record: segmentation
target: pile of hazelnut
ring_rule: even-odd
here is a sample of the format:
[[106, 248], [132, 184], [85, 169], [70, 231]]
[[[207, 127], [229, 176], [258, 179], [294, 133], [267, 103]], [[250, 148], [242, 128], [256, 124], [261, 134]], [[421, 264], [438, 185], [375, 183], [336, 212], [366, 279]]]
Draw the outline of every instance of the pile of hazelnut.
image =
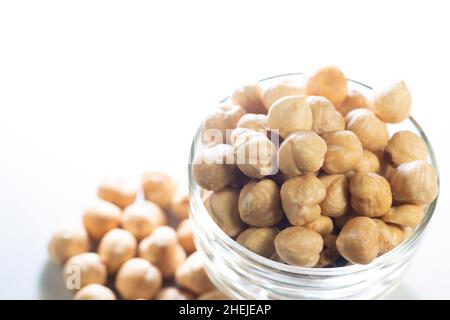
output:
[[197, 153], [192, 165], [192, 174], [197, 183], [204, 191], [204, 204], [211, 217], [226, 234], [248, 249], [264, 257], [287, 264], [304, 267], [334, 267], [352, 264], [368, 264], [400, 244], [422, 220], [427, 207], [438, 195], [438, 179], [436, 169], [428, 162], [428, 148], [421, 137], [410, 131], [398, 131], [390, 137], [387, 124], [396, 124], [408, 118], [411, 110], [410, 92], [403, 81], [397, 81], [374, 91], [370, 98], [360, 92], [348, 89], [347, 80], [342, 71], [333, 66], [325, 66], [306, 76], [304, 84], [284, 81], [264, 87], [258, 83], [242, 86], [233, 92], [228, 102], [221, 103], [203, 122], [203, 149]]
[[[195, 248], [188, 210], [188, 196], [177, 191], [177, 185], [169, 175], [159, 172], [151, 171], [144, 174], [141, 180], [141, 190], [123, 179], [111, 179], [102, 183], [98, 188], [97, 199], [86, 208], [83, 215], [83, 225], [77, 225], [60, 228], [51, 238], [48, 246], [49, 254], [53, 262], [59, 265], [64, 265], [63, 269], [66, 286], [75, 294], [74, 298], [80, 300], [115, 300], [117, 296], [124, 299], [188, 300], [195, 299], [225, 299], [224, 295], [215, 289], [206, 274], [201, 259]], [[175, 229], [166, 224], [171, 221], [173, 226], [178, 225]], [[144, 199], [139, 199], [142, 193]]]

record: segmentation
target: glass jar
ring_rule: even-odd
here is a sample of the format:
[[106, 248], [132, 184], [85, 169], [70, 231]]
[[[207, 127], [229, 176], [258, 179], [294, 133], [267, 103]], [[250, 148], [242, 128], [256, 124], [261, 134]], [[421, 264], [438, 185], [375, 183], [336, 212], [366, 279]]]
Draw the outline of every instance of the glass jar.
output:
[[[432, 202], [426, 209], [425, 215], [420, 225], [414, 229], [409, 237], [394, 249], [378, 258], [368, 265], [351, 265], [333, 268], [306, 268], [287, 265], [259, 256], [240, 245], [222, 231], [210, 217], [201, 199], [201, 189], [192, 178], [191, 165], [189, 167], [190, 211], [197, 249], [204, 259], [206, 271], [214, 284], [223, 292], [233, 299], [372, 299], [382, 297], [399, 282], [421, 242], [423, 235], [436, 207], [437, 199]], [[410, 130], [420, 135], [426, 143], [429, 151], [429, 161], [437, 168], [436, 160], [431, 146], [425, 134], [415, 120], [411, 117], [407, 120], [395, 125], [388, 125], [391, 134], [400, 130]], [[304, 76], [300, 73], [295, 73], [276, 76], [262, 80], [263, 85], [284, 80], [301, 81]], [[193, 141], [190, 156], [190, 164], [198, 151], [202, 148], [200, 127]], [[349, 89], [356, 89], [369, 97], [372, 88], [356, 81], [348, 80]]]

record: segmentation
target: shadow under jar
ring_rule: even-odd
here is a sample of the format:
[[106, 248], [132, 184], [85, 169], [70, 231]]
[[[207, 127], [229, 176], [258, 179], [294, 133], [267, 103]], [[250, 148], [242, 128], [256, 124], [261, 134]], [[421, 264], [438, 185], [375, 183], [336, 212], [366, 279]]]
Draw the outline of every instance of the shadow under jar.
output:
[[[230, 297], [236, 299], [373, 299], [382, 297], [398, 284], [421, 242], [425, 230], [432, 216], [436, 206], [437, 198], [426, 208], [423, 220], [413, 231], [410, 236], [394, 249], [376, 259], [368, 265], [354, 265], [332, 268], [305, 268], [283, 264], [260, 256], [250, 251], [225, 234], [216, 224], [209, 215], [201, 199], [201, 188], [197, 185], [192, 176], [191, 164], [196, 154], [203, 148], [201, 138], [201, 127], [194, 137], [191, 149], [189, 167], [190, 211], [197, 249], [204, 259], [206, 271], [212, 281], [219, 289]], [[424, 132], [413, 118], [408, 119], [398, 124], [388, 126], [391, 134], [401, 130], [410, 130], [421, 136], [428, 146], [428, 161], [437, 169], [437, 165], [432, 148]], [[270, 84], [285, 80], [297, 82], [303, 80], [303, 73], [291, 73], [272, 77], [259, 81], [263, 84]], [[348, 89], [356, 89], [369, 97], [372, 88], [356, 81], [348, 80]]]

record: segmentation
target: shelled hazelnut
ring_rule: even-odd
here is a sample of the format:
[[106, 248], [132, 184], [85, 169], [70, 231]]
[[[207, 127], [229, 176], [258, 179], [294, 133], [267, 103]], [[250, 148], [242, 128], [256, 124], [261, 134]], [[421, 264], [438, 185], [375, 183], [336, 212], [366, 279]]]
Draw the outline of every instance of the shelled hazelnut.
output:
[[266, 113], [266, 109], [262, 100], [262, 88], [259, 84], [255, 83], [250, 83], [252, 84], [247, 84], [242, 86], [238, 88], [232, 93], [230, 98], [231, 102], [242, 107], [249, 113]]
[[172, 198], [176, 191], [176, 185], [171, 176], [165, 173], [156, 171], [148, 171], [143, 174], [141, 179], [141, 183], [144, 193], [145, 199], [153, 202], [165, 209], [168, 208]]
[[335, 66], [326, 66], [316, 70], [309, 75], [306, 80], [305, 88], [308, 95], [322, 96], [326, 98], [332, 102], [334, 106], [339, 107], [345, 99], [347, 95], [347, 80], [345, 76], [342, 71]]
[[79, 254], [89, 251], [90, 244], [88, 235], [85, 229], [81, 226], [75, 225], [70, 226], [66, 226], [60, 229], [54, 233], [49, 242], [48, 246], [48, 250], [51, 260], [56, 264], [60, 265], [66, 262], [70, 258]]
[[349, 91], [348, 89], [347, 95], [345, 99], [342, 103], [343, 104], [336, 109], [344, 116], [351, 111], [358, 108], [370, 108], [370, 104], [367, 98], [359, 91], [354, 89], [350, 89]]
[[284, 97], [296, 95], [305, 96], [306, 94], [304, 90], [301, 86], [294, 83], [290, 81], [285, 80], [285, 81], [280, 82], [268, 87], [263, 90], [262, 99], [263, 103], [268, 111], [274, 102]]
[[345, 121], [342, 115], [338, 112], [330, 101], [324, 97], [318, 96], [307, 96], [306, 101], [310, 107], [312, 114], [312, 130], [319, 134], [326, 132], [336, 131], [345, 129]]
[[385, 152], [385, 156], [388, 161], [395, 166], [397, 166], [403, 163], [418, 160], [426, 160], [428, 153], [427, 147], [425, 143], [422, 138], [410, 131], [399, 131], [392, 136], [389, 141], [386, 147]]
[[166, 224], [167, 220], [165, 214], [161, 208], [157, 205], [149, 201], [144, 201], [142, 202], [135, 203], [125, 208], [121, 217], [121, 226], [126, 230], [132, 233], [134, 237], [138, 240], [140, 240], [149, 235], [152, 231], [158, 227]]
[[112, 203], [123, 209], [134, 202], [136, 198], [137, 190], [137, 186], [130, 182], [122, 178], [116, 178], [112, 179], [106, 179], [99, 185], [98, 189], [97, 194], [99, 198]]
[[212, 113], [208, 115], [204, 121], [202, 126], [203, 132], [203, 141], [207, 142], [220, 143], [225, 143], [229, 137], [229, 132], [236, 127], [239, 120], [246, 113], [245, 109], [238, 105], [230, 103], [220, 103], [215, 109]]
[[111, 230], [118, 227], [120, 223], [121, 214], [122, 212], [120, 208], [113, 204], [101, 199], [97, 199], [91, 203], [85, 211], [83, 215], [83, 223], [90, 237], [94, 240], [100, 240], [102, 236]]
[[134, 257], [136, 253], [137, 242], [133, 234], [128, 231], [121, 229], [112, 229], [105, 234], [101, 240], [99, 245], [98, 250], [99, 255], [106, 266], [109, 273], [113, 273], [117, 272], [121, 265], [128, 260]]
[[397, 123], [402, 121], [408, 117], [411, 109], [411, 95], [404, 81], [394, 81], [387, 86], [376, 90], [372, 102], [374, 111], [380, 119], [388, 123]]
[[363, 155], [363, 148], [361, 143], [357, 136], [353, 132], [346, 130], [323, 133], [322, 137], [327, 144], [327, 151], [325, 155], [324, 162], [322, 169], [329, 174], [345, 173], [354, 169], [357, 167]]
[[237, 237], [236, 242], [240, 244], [250, 250], [262, 256], [267, 258], [273, 255], [275, 251], [274, 240], [279, 231], [279, 230], [275, 228], [263, 227], [260, 228], [254, 227], [245, 230]]
[[203, 262], [199, 253], [195, 252], [189, 256], [177, 270], [175, 276], [176, 283], [185, 288], [197, 294], [202, 294], [212, 290], [214, 290], [214, 286], [209, 279], [204, 269]]

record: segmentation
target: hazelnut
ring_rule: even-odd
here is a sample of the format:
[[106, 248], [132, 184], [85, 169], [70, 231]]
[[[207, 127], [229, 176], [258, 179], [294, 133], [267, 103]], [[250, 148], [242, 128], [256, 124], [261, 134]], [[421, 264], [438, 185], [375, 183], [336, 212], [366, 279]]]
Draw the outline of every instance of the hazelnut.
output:
[[115, 286], [122, 297], [127, 300], [146, 299], [152, 299], [161, 287], [162, 281], [161, 273], [156, 267], [146, 260], [141, 258], [133, 258], [124, 263], [117, 274], [115, 282]]
[[356, 134], [364, 148], [370, 151], [382, 150], [387, 145], [389, 137], [388, 129], [386, 124], [376, 117], [372, 110], [365, 108], [359, 108], [361, 109], [356, 109], [348, 113], [345, 118], [347, 130], [354, 132]]
[[340, 253], [339, 252], [336, 247], [336, 244], [337, 236], [332, 234], [328, 234], [323, 238], [324, 244], [324, 246], [322, 252], [320, 253], [320, 257], [318, 263], [314, 266], [319, 268], [326, 267], [334, 266], [341, 257]]
[[409, 115], [411, 108], [411, 95], [404, 81], [394, 81], [386, 87], [375, 91], [373, 99], [373, 107], [376, 114], [382, 121], [389, 123], [397, 123], [402, 121], [409, 117]]
[[304, 90], [299, 86], [295, 84], [290, 81], [283, 81], [264, 89], [262, 96], [262, 100], [267, 110], [269, 110], [273, 103], [281, 98], [288, 96], [297, 95], [305, 96]]
[[193, 300], [196, 298], [193, 294], [186, 290], [180, 289], [176, 287], [165, 287], [160, 290], [156, 295], [155, 300]]
[[176, 191], [176, 185], [172, 178], [168, 175], [164, 173], [155, 171], [148, 171], [142, 175], [141, 182], [142, 187], [144, 192], [145, 199], [153, 202], [165, 209], [169, 206], [171, 200]]
[[377, 256], [379, 251], [379, 237], [377, 224], [370, 218], [366, 217], [357, 217], [348, 221], [341, 230], [336, 241], [336, 246], [340, 254], [347, 260], [356, 264], [368, 264], [374, 260]]
[[242, 221], [252, 226], [263, 227], [273, 226], [284, 217], [281, 206], [279, 189], [276, 183], [268, 179], [263, 180], [257, 181], [253, 180], [248, 183], [241, 189], [239, 197], [239, 213]]
[[302, 130], [289, 135], [288, 137], [281, 145], [278, 152], [279, 163], [279, 167], [282, 172], [291, 177], [299, 175], [303, 173], [313, 173], [317, 171], [322, 167], [327, 149], [327, 145], [323, 139], [313, 131]]
[[229, 144], [232, 145], [234, 145], [235, 142], [238, 138], [240, 136], [243, 134], [253, 131], [255, 131], [248, 128], [236, 128], [231, 132]]
[[116, 297], [112, 290], [105, 286], [98, 284], [93, 283], [86, 286], [81, 289], [75, 294], [74, 299], [75, 300], [116, 300]]
[[321, 215], [320, 217], [315, 220], [304, 225], [304, 227], [312, 230], [318, 233], [323, 237], [327, 235], [332, 233], [334, 227], [333, 225], [333, 221], [330, 217]]
[[90, 237], [94, 240], [100, 240], [105, 233], [119, 226], [120, 222], [121, 213], [121, 209], [115, 205], [111, 203], [101, 199], [97, 199], [91, 203], [85, 211], [83, 215], [83, 223]]
[[140, 240], [149, 235], [154, 229], [167, 223], [167, 220], [165, 214], [161, 208], [157, 205], [149, 201], [143, 201], [131, 205], [125, 208], [121, 217], [121, 224], [124, 229], [132, 233], [134, 237], [138, 240]]
[[322, 182], [326, 189], [326, 196], [324, 200], [320, 203], [321, 210], [321, 214], [325, 216], [334, 217], [338, 217], [344, 215], [347, 211], [349, 206], [348, 203], [349, 199], [348, 182], [346, 178], [343, 174], [337, 174], [331, 175], [320, 176], [319, 179]]
[[177, 268], [183, 263], [186, 258], [186, 254], [180, 244], [179, 244], [176, 232], [171, 227], [163, 226], [154, 230], [151, 235], [142, 240], [139, 245], [139, 256], [142, 258], [147, 260], [159, 268], [164, 278], [172, 277]]
[[345, 130], [322, 133], [322, 137], [327, 144], [327, 151], [324, 159], [323, 170], [330, 174], [343, 173], [353, 170], [357, 167], [363, 154], [363, 149], [361, 143], [358, 138], [353, 132]]
[[399, 227], [395, 226], [389, 225], [378, 219], [372, 219], [376, 224], [378, 228], [379, 236], [379, 248], [378, 257], [393, 249], [399, 244], [403, 241], [404, 236], [403, 232]]
[[198, 300], [229, 300], [229, 298], [224, 294], [218, 290], [212, 290], [201, 294], [198, 298]]
[[334, 106], [340, 106], [345, 99], [347, 95], [347, 80], [345, 76], [342, 71], [335, 66], [326, 66], [316, 70], [307, 77], [305, 85], [306, 93], [309, 95], [321, 96], [325, 97], [332, 102]]
[[[386, 178], [387, 180], [391, 182], [391, 178], [392, 178], [395, 171], [395, 169], [388, 161], [383, 158], [381, 158], [380, 161], [380, 167], [379, 174]], [[384, 156], [384, 153], [383, 154]]]
[[267, 258], [271, 256], [275, 251], [274, 244], [274, 240], [279, 231], [277, 228], [267, 228], [269, 227], [257, 228], [253, 227], [245, 230], [238, 236], [236, 240], [239, 244], [243, 246], [249, 250], [259, 255]]
[[121, 229], [113, 229], [107, 232], [101, 240], [98, 248], [98, 252], [102, 260], [105, 264], [109, 273], [113, 273], [117, 272], [121, 265], [126, 261], [134, 257], [136, 252], [137, 242], [133, 235], [128, 231]]
[[197, 294], [201, 294], [215, 289], [213, 285], [209, 279], [205, 271], [204, 267], [203, 262], [199, 253], [195, 252], [188, 257], [185, 261], [177, 270], [175, 276], [176, 283], [181, 286]]
[[224, 143], [226, 142], [232, 129], [236, 128], [237, 124], [239, 120], [246, 112], [241, 106], [235, 104], [229, 103], [221, 103], [212, 113], [207, 116], [203, 123], [203, 139], [205, 142]]
[[319, 260], [321, 252], [323, 248], [323, 239], [317, 232], [303, 227], [289, 227], [279, 232], [274, 241], [277, 254], [283, 261], [289, 264], [304, 267], [312, 267], [316, 265]]
[[337, 110], [344, 116], [349, 112], [355, 109], [360, 108], [371, 108], [367, 99], [362, 93], [357, 90], [353, 89], [350, 89], [347, 93], [347, 95], [341, 106]]
[[85, 229], [81, 226], [67, 226], [62, 228], [55, 232], [49, 242], [48, 247], [49, 256], [54, 263], [60, 265], [64, 263], [70, 258], [74, 256], [88, 251], [90, 246], [89, 241], [88, 235]]
[[392, 203], [392, 198], [391, 187], [388, 181], [383, 177], [375, 173], [357, 172], [351, 179], [349, 186], [352, 208], [361, 215], [372, 217], [376, 217], [384, 215], [389, 209]]
[[389, 162], [395, 166], [397, 166], [403, 163], [412, 161], [417, 160], [426, 160], [428, 154], [428, 150], [426, 145], [422, 138], [410, 131], [399, 131], [392, 136], [387, 145], [385, 149], [385, 157]]
[[189, 215], [189, 195], [186, 193], [182, 193], [178, 192], [172, 199], [170, 206], [170, 211], [173, 216], [178, 220], [188, 219]]
[[93, 283], [102, 285], [106, 283], [107, 275], [107, 270], [99, 255], [95, 253], [87, 252], [72, 257], [65, 263], [63, 272], [66, 286], [69, 289], [79, 289]]
[[180, 244], [183, 248], [185, 252], [189, 254], [195, 251], [196, 250], [194, 240], [193, 232], [191, 222], [189, 219], [184, 219], [186, 220], [181, 221], [179, 225], [178, 224], [177, 232], [178, 240]]
[[291, 133], [301, 130], [310, 130], [312, 127], [312, 113], [310, 108], [306, 101], [306, 98], [302, 96], [286, 96], [276, 101], [269, 110], [268, 115], [268, 124], [270, 129], [277, 130], [279, 131], [279, 135], [284, 139]]
[[417, 161], [407, 162], [400, 165], [396, 168], [390, 181], [393, 193], [393, 196], [396, 201], [413, 204], [418, 204], [418, 205], [431, 203], [437, 196], [439, 187], [438, 186], [438, 177], [435, 168], [430, 164], [421, 160], [415, 160]]
[[356, 217], [357, 217], [361, 216], [359, 215], [355, 212], [352, 210], [348, 211], [343, 215], [338, 217], [335, 217], [333, 218], [334, 224], [338, 229], [342, 229], [347, 222]]
[[268, 120], [266, 115], [264, 114], [256, 114], [248, 113], [243, 116], [242, 117], [237, 124], [237, 128], [244, 128], [256, 131], [266, 131], [268, 127]]
[[239, 191], [233, 188], [226, 188], [222, 190], [214, 192], [207, 197], [205, 201], [205, 206], [211, 217], [222, 230], [230, 237], [236, 237], [245, 227], [245, 225], [240, 218], [238, 205], [239, 199]]
[[326, 188], [317, 177], [311, 174], [304, 175], [292, 178], [286, 181], [282, 186], [280, 194], [283, 208], [290, 223], [296, 226], [301, 226], [320, 217], [321, 210], [319, 203], [325, 199], [326, 195]]
[[382, 220], [387, 223], [391, 223], [407, 227], [415, 228], [422, 220], [424, 216], [424, 210], [423, 206], [413, 205], [409, 204], [405, 204], [394, 207], [391, 207], [387, 213], [381, 217], [381, 221]]
[[361, 172], [374, 172], [378, 173], [380, 170], [381, 165], [378, 156], [374, 153], [368, 150], [363, 149], [363, 154], [357, 166], [355, 167], [354, 171]]
[[137, 186], [124, 179], [117, 178], [115, 179], [109, 179], [104, 181], [99, 185], [97, 193], [98, 197], [104, 200], [112, 203], [123, 209], [134, 202], [137, 192]]
[[248, 132], [238, 137], [234, 144], [233, 149], [234, 155], [238, 168], [246, 175], [253, 178], [261, 178], [268, 175], [273, 175], [277, 170], [276, 156], [277, 152], [276, 148], [273, 142], [267, 138], [267, 136], [259, 132]]
[[235, 90], [232, 94], [230, 98], [231, 102], [235, 104], [239, 105], [245, 109], [249, 113], [266, 113], [266, 109], [262, 101], [262, 89], [260, 85], [256, 83], [244, 85]]
[[204, 149], [198, 153], [193, 161], [192, 168], [192, 173], [195, 180], [202, 188], [215, 191], [223, 188], [230, 184], [234, 179], [236, 172], [236, 167], [233, 158], [233, 150], [231, 146], [223, 144], [219, 144], [210, 148]]
[[310, 107], [312, 112], [312, 130], [319, 134], [326, 132], [341, 130], [345, 130], [345, 121], [342, 115], [338, 112], [330, 101], [324, 97], [318, 96], [310, 96], [306, 98], [306, 101]]

